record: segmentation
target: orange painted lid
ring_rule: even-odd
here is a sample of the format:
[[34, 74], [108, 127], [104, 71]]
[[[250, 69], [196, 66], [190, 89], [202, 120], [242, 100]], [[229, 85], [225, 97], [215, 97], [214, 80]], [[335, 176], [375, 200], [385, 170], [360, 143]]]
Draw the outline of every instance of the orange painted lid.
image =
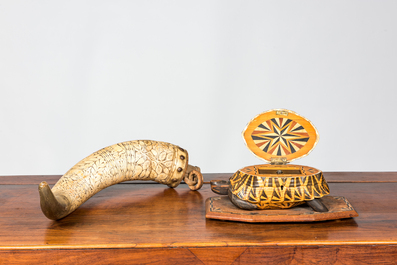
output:
[[248, 148], [258, 157], [265, 160], [270, 161], [274, 158], [285, 158], [289, 162], [308, 155], [316, 145], [319, 139], [319, 135], [316, 129], [310, 121], [294, 112], [286, 109], [275, 109], [260, 114], [251, 120], [247, 125], [242, 134]]

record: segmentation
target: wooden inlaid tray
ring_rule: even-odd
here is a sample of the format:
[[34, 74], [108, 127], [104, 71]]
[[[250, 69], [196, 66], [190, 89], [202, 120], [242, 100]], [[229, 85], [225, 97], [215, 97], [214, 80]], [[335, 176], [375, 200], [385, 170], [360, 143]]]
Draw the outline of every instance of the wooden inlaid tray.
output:
[[317, 212], [305, 204], [288, 209], [262, 210], [254, 210], [248, 211], [237, 207], [231, 202], [227, 196], [218, 196], [209, 198], [206, 201], [206, 218], [224, 220], [246, 222], [307, 222], [331, 220], [354, 217], [359, 216], [345, 197], [326, 196], [320, 199], [328, 208], [328, 212]]

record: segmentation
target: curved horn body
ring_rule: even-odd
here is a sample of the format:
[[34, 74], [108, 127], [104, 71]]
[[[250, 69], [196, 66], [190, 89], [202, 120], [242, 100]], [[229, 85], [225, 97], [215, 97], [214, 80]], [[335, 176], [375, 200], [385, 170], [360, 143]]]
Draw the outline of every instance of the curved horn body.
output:
[[80, 161], [65, 174], [58, 181], [51, 190], [47, 183], [44, 180], [39, 186], [40, 202], [42, 211], [48, 219], [57, 220], [63, 218], [75, 210], [96, 193], [107, 187], [124, 181], [137, 180], [150, 180], [167, 185], [173, 188], [177, 186], [184, 179], [191, 189], [194, 190], [201, 188], [203, 182], [201, 173], [199, 168], [188, 165], [188, 154], [186, 150], [172, 144], [163, 142], [144, 140], [137, 140], [120, 143], [102, 149], [94, 153]]

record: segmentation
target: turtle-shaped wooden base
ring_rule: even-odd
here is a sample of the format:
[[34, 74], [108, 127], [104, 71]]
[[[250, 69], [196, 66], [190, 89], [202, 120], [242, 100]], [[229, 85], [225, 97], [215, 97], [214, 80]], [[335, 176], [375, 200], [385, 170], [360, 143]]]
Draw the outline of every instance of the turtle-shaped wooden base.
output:
[[[329, 187], [323, 176], [322, 171], [308, 166], [288, 165], [278, 165], [265, 164], [261, 165], [249, 166], [239, 170], [230, 178], [229, 188], [227, 192], [217, 194], [225, 195], [227, 194], [232, 202], [237, 206], [243, 209], [253, 210], [254, 209], [285, 209], [297, 206], [306, 202], [316, 211], [326, 212], [327, 208], [317, 199], [329, 194]], [[211, 181], [211, 187], [214, 188], [214, 181]]]

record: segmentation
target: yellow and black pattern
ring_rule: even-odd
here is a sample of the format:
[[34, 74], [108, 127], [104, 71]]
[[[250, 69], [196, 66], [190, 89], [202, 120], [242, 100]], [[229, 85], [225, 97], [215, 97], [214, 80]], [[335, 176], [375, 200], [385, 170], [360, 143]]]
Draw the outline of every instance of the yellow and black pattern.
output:
[[303, 203], [307, 201], [322, 197], [329, 194], [329, 187], [325, 180], [321, 171], [319, 171], [311, 175], [306, 175], [282, 177], [272, 176], [261, 176], [251, 175], [245, 172], [238, 170], [230, 179], [230, 191], [240, 199], [247, 202], [255, 205], [260, 209], [285, 208], [289, 208]]
[[297, 122], [293, 120], [286, 118], [272, 118], [262, 123], [252, 132], [251, 137], [254, 142], [262, 151], [271, 155], [280, 156], [285, 156], [294, 153], [298, 151], [308, 142], [309, 138], [309, 134], [303, 126]]

